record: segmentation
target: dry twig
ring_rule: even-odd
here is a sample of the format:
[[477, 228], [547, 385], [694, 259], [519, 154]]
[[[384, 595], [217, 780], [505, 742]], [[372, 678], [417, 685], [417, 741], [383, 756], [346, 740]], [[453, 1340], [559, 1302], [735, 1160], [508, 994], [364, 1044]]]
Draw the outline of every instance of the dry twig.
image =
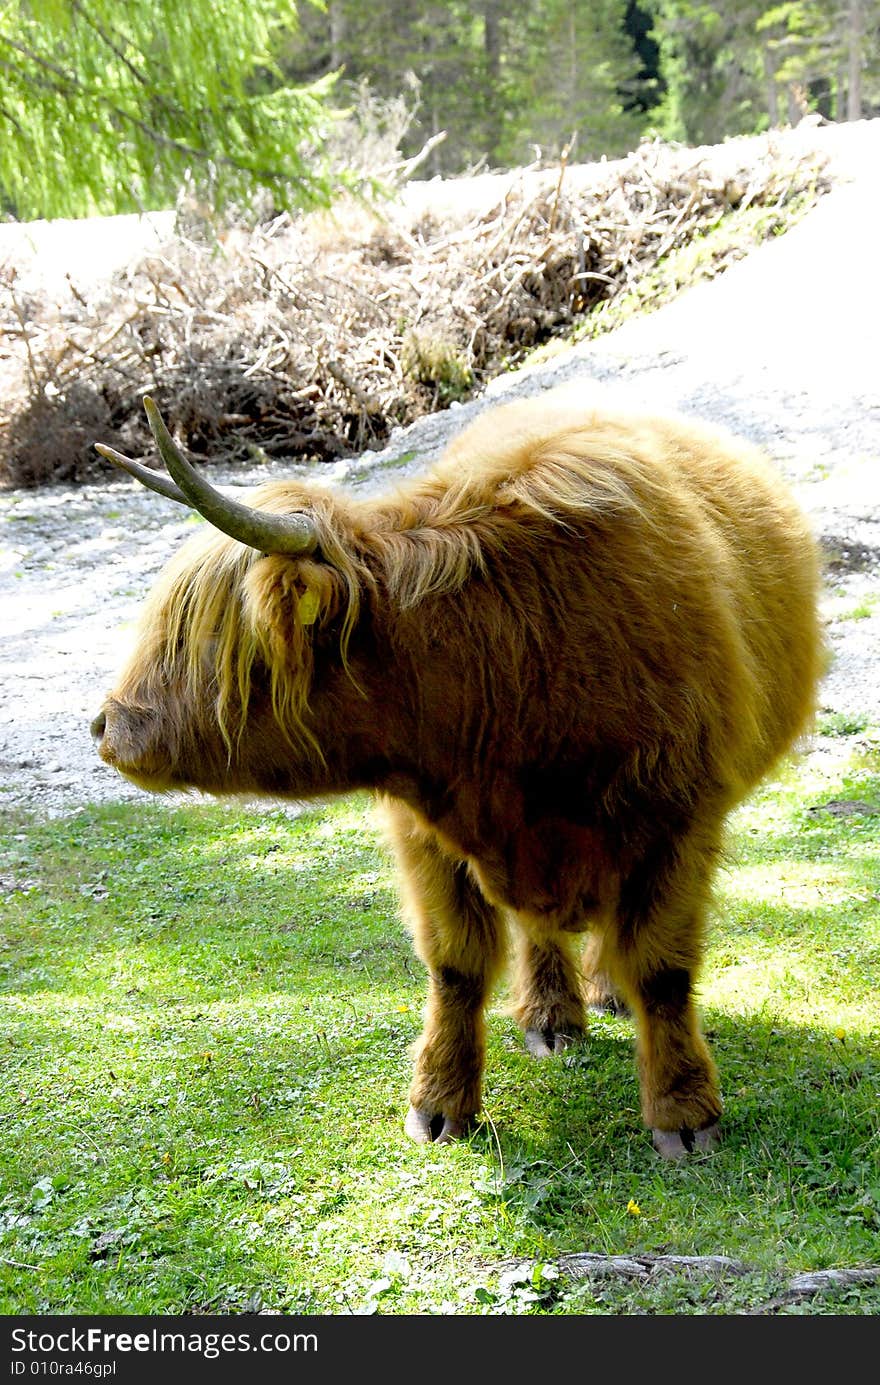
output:
[[[7, 344], [17, 372], [3, 402], [10, 415], [0, 454], [0, 478], [20, 486], [51, 479], [85, 479], [100, 466], [91, 447], [96, 427], [142, 455], [149, 447], [140, 401], [146, 391], [156, 397], [182, 441], [206, 459], [251, 458], [254, 450], [327, 459], [385, 441], [391, 429], [486, 381], [542, 340], [569, 328], [574, 318], [627, 289], [670, 250], [746, 201], [774, 205], [817, 185], [817, 160], [795, 147], [786, 155], [779, 141], [756, 138], [722, 154], [647, 144], [617, 163], [592, 167], [590, 182], [579, 185], [567, 158], [536, 187], [534, 173], [523, 172], [485, 214], [451, 220], [434, 213], [407, 221], [398, 207], [380, 219], [354, 207], [330, 225], [326, 217], [279, 217], [263, 229], [196, 241], [179, 235], [93, 301], [77, 290], [67, 306], [22, 307], [10, 283]], [[420, 344], [418, 371], [409, 368], [414, 333]]]

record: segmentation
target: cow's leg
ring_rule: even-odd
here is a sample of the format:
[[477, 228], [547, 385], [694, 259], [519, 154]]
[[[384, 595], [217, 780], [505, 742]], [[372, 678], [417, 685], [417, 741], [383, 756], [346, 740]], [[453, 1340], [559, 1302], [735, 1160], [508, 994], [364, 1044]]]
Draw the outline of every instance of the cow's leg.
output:
[[602, 1013], [615, 1015], [626, 1014], [628, 1007], [614, 986], [609, 975], [602, 968], [602, 938], [598, 934], [588, 937], [582, 956], [583, 988], [583, 999], [586, 1009]]
[[450, 1141], [463, 1132], [480, 1107], [485, 1044], [484, 1005], [502, 959], [503, 925], [497, 911], [484, 897], [465, 864], [446, 855], [406, 809], [394, 807], [389, 814], [390, 835], [400, 869], [404, 911], [413, 934], [415, 948], [429, 971], [429, 986], [424, 1028], [417, 1046], [406, 1133], [419, 1143]]
[[710, 1149], [718, 1140], [717, 1122], [722, 1110], [715, 1067], [701, 1032], [691, 990], [700, 959], [709, 888], [717, 853], [717, 839], [704, 833], [659, 849], [623, 883], [617, 926], [605, 932], [599, 962], [629, 1006], [636, 1020], [642, 1114], [659, 1152], [666, 1158], [679, 1158], [694, 1149]]
[[526, 1048], [536, 1057], [544, 1057], [564, 1050], [584, 1032], [584, 1009], [577, 964], [572, 953], [572, 938], [561, 932], [545, 934], [518, 917], [517, 960], [513, 1014], [523, 1031]]

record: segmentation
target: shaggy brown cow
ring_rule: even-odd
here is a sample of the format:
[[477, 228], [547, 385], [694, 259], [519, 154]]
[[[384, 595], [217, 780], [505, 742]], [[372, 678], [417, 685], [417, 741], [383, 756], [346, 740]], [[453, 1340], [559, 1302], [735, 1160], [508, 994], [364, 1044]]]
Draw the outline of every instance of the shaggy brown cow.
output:
[[[767, 462], [731, 437], [681, 419], [633, 416], [551, 394], [487, 412], [457, 438], [437, 467], [380, 499], [358, 499], [290, 481], [265, 485], [247, 508], [222, 497], [180, 455], [150, 400], [145, 403], [160, 450], [177, 484], [102, 447], [101, 451], [165, 494], [199, 509], [214, 525], [190, 540], [167, 569], [146, 606], [139, 647], [92, 728], [104, 760], [150, 791], [184, 787], [300, 798], [369, 787], [384, 800], [406, 911], [430, 979], [426, 1019], [415, 1062], [406, 1130], [417, 1141], [452, 1139], [481, 1107], [485, 1001], [503, 961], [507, 923], [518, 947], [514, 1012], [533, 1054], [559, 1051], [584, 1029], [585, 1002], [621, 994], [637, 1023], [642, 1112], [659, 1151], [670, 1158], [714, 1144], [721, 1102], [714, 1068], [691, 996], [725, 817], [806, 728], [821, 664], [815, 546], [802, 515]], [[588, 932], [587, 979], [581, 975], [573, 944]]]

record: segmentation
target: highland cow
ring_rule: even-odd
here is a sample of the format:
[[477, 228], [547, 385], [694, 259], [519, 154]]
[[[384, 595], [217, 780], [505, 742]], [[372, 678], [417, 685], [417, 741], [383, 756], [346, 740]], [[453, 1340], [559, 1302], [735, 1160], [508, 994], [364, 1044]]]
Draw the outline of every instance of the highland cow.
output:
[[378, 499], [357, 498], [293, 481], [268, 483], [244, 506], [214, 489], [180, 452], [148, 399], [149, 422], [173, 481], [102, 446], [100, 451], [162, 494], [198, 509], [211, 522], [171, 562], [147, 603], [137, 650], [92, 727], [103, 760], [149, 791], [183, 788], [301, 798], [369, 788], [383, 801], [405, 909], [430, 986], [424, 1028], [416, 1053], [406, 1131], [417, 1142], [446, 1141], [462, 1133], [480, 1108], [486, 998], [503, 965], [508, 930], [516, 947], [513, 1012], [534, 1055], [557, 1053], [583, 1032], [587, 1007], [620, 996], [636, 1020], [642, 1114], [659, 1152], [673, 1158], [714, 1145], [722, 1107], [716, 1071], [701, 1030], [692, 992], [726, 817], [808, 727], [821, 665], [817, 552], [807, 524], [771, 465], [746, 444], [696, 423], [587, 405], [559, 392], [486, 411], [455, 440], [437, 466]]

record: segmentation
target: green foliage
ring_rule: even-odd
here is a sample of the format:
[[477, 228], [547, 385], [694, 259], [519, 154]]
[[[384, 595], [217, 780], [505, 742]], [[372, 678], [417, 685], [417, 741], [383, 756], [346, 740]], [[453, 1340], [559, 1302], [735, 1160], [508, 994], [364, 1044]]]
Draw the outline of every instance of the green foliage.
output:
[[341, 162], [370, 176], [362, 158], [327, 154], [336, 131], [343, 146], [361, 133], [359, 107], [370, 101], [374, 126], [384, 104], [400, 129], [400, 153], [430, 175], [556, 159], [567, 147], [579, 161], [624, 155], [648, 132], [699, 145], [798, 119], [810, 107], [840, 119], [880, 109], [880, 0], [637, 0], [482, 0], [439, 5], [402, 0], [371, 7], [358, 0], [316, 0], [296, 7], [292, 0], [197, 0], [181, 7], [168, 0], [8, 0], [0, 10], [0, 209], [21, 218], [151, 209], [173, 203], [185, 181], [204, 204], [252, 208], [261, 188], [276, 207], [327, 204], [335, 187], [355, 179], [333, 172]]
[[403, 339], [401, 350], [401, 365], [404, 375], [436, 391], [438, 403], [443, 404], [466, 397], [473, 385], [473, 374], [456, 345], [441, 338], [413, 330], [408, 332]]
[[764, 0], [643, 0], [653, 15], [667, 95], [655, 118], [666, 136], [692, 143], [715, 143], [730, 135], [755, 132], [770, 126], [797, 120], [808, 110], [820, 108], [824, 115], [838, 119], [856, 118], [873, 110], [880, 99], [880, 3], [876, 0], [854, 0], [829, 4], [824, 0], [787, 0], [769, 4]]
[[764, 92], [761, 83], [761, 50], [753, 35], [755, 16], [760, 8], [760, 0], [646, 0], [655, 18], [655, 31], [660, 47], [662, 68], [667, 88], [663, 105], [654, 116], [666, 137], [695, 144], [717, 143], [729, 135], [757, 132], [766, 127]]
[[858, 118], [864, 106], [875, 104], [880, 98], [880, 5], [877, 0], [843, 0], [830, 4], [812, 0], [783, 0], [783, 3], [765, 7], [755, 26], [756, 35], [764, 45], [768, 69], [772, 71], [774, 81], [824, 98], [825, 114], [837, 119]]
[[833, 712], [823, 714], [818, 720], [817, 729], [821, 735], [836, 737], [843, 737], [861, 734], [869, 728], [869, 720], [864, 714], [856, 713]]
[[643, 125], [642, 104], [651, 104], [650, 85], [643, 78], [627, 16], [633, 7], [624, 0], [534, 0], [516, 5], [502, 5], [499, 0], [482, 0], [476, 5], [457, 0], [443, 6], [412, 4], [410, 0], [394, 0], [382, 6], [365, 6], [358, 0], [330, 0], [326, 13], [303, 12], [301, 30], [285, 45], [284, 66], [299, 79], [338, 69], [350, 83], [366, 77], [379, 96], [392, 97], [409, 83], [418, 93], [419, 107], [405, 146], [411, 154], [441, 130], [447, 137], [430, 155], [429, 172], [461, 172], [485, 159], [493, 166], [526, 164], [536, 156], [555, 157], [576, 137], [576, 156], [582, 160], [625, 153], [637, 143]]
[[172, 203], [185, 180], [191, 182], [194, 195], [213, 205], [232, 202], [246, 207], [262, 187], [279, 206], [327, 204], [334, 183], [321, 150], [330, 122], [327, 107], [330, 79], [297, 89], [284, 84], [274, 56], [281, 36], [296, 23], [293, 5], [282, 0], [202, 0], [182, 5], [171, 0], [130, 0], [124, 7], [109, 0], [9, 0], [0, 10], [0, 201], [19, 219], [155, 209]]
[[498, 149], [503, 162], [527, 162], [535, 147], [556, 154], [574, 138], [575, 158], [584, 161], [625, 152], [637, 145], [643, 122], [641, 112], [626, 109], [627, 94], [634, 88], [640, 64], [624, 25], [626, 0], [596, 0], [588, 5], [569, 0], [547, 0], [531, 7], [506, 58], [507, 88], [514, 97]]
[[[807, 1269], [876, 1263], [880, 1210], [878, 995], [880, 928], [875, 865], [880, 833], [880, 763], [875, 752], [840, 772], [820, 759], [769, 785], [737, 814], [701, 988], [701, 1003], [726, 1094], [725, 1141], [718, 1153], [673, 1166], [658, 1161], [639, 1120], [631, 1022], [596, 1016], [585, 1046], [540, 1064], [528, 1057], [499, 997], [490, 1010], [485, 1118], [470, 1139], [437, 1149], [412, 1146], [400, 1127], [425, 984], [398, 919], [391, 871], [361, 798], [301, 814], [208, 804], [113, 806], [50, 822], [9, 818], [0, 840], [0, 900], [6, 920], [0, 956], [0, 1031], [5, 1079], [0, 1098], [0, 1311], [7, 1313], [290, 1313], [711, 1314], [746, 1311], [771, 1301], [791, 1274]], [[747, 1275], [572, 1282], [553, 1263], [565, 1251], [729, 1255], [752, 1267]], [[808, 1302], [810, 1313], [880, 1311], [880, 1287], [867, 1285]]]
[[710, 143], [797, 120], [811, 107], [841, 119], [876, 109], [880, 93], [880, 0], [779, 0], [527, 0], [504, 6], [497, 0], [434, 6], [395, 0], [384, 6], [364, 6], [356, 0], [328, 0], [326, 12], [304, 12], [301, 31], [285, 46], [284, 65], [302, 78], [337, 69], [350, 81], [366, 78], [379, 94], [390, 97], [410, 81], [422, 101], [408, 136], [409, 153], [442, 130], [448, 137], [430, 156], [429, 172], [460, 172], [486, 158], [493, 165], [523, 164], [536, 156], [555, 158], [575, 136], [575, 157], [584, 160], [628, 152], [650, 130], [690, 144]]

